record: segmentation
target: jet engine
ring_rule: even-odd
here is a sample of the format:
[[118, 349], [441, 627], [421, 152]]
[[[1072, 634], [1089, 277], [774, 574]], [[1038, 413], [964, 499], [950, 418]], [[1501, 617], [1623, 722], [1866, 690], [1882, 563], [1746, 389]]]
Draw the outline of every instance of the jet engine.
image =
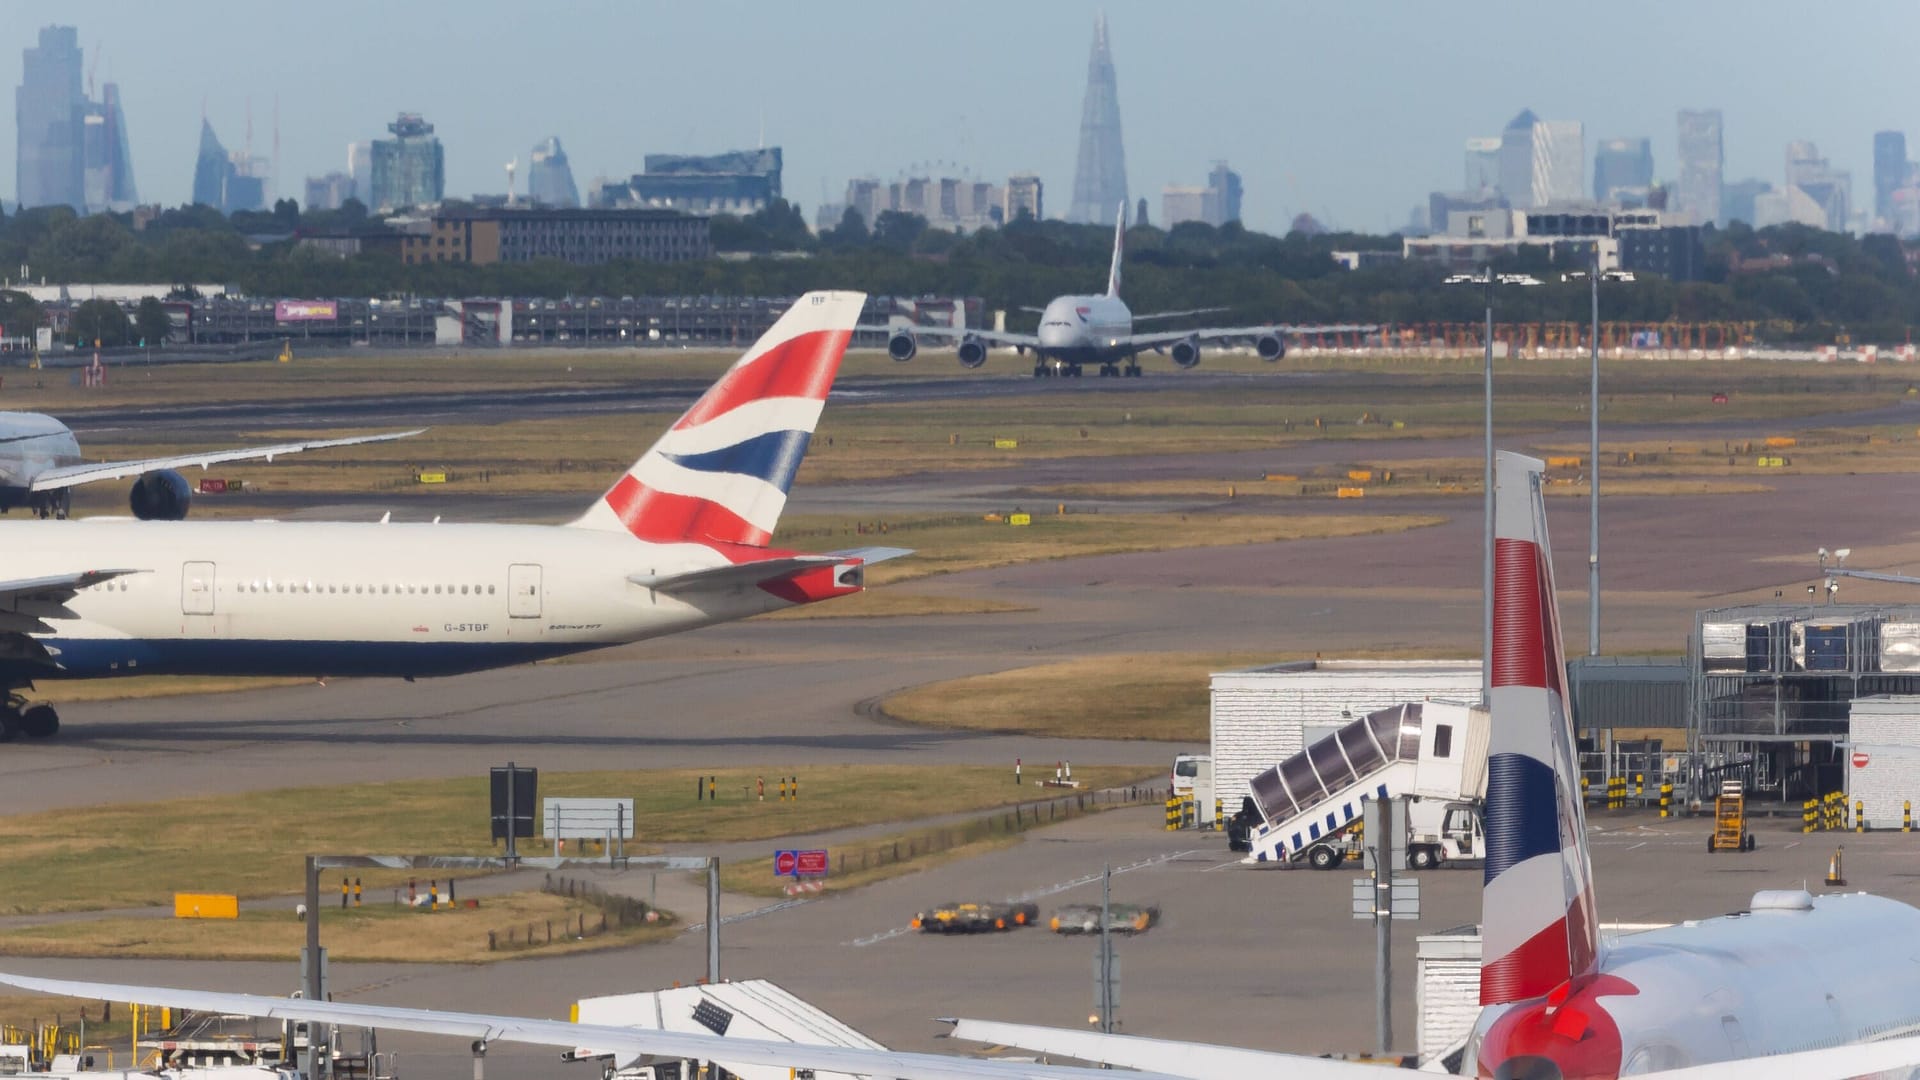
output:
[[971, 369], [981, 367], [987, 359], [987, 343], [977, 336], [969, 334], [962, 338], [957, 347], [957, 356], [962, 366]]
[[1175, 364], [1184, 369], [1191, 369], [1200, 363], [1200, 344], [1197, 337], [1189, 337], [1172, 344], [1168, 352]]
[[1268, 333], [1257, 337], [1254, 343], [1257, 355], [1262, 359], [1269, 362], [1276, 362], [1284, 357], [1286, 350], [1285, 340], [1282, 335], [1275, 333]]
[[166, 469], [150, 471], [140, 476], [131, 489], [130, 508], [135, 517], [141, 520], [182, 520], [187, 517], [192, 495], [191, 485], [178, 471]]
[[897, 362], [911, 361], [917, 353], [917, 341], [912, 333], [904, 331], [896, 331], [889, 336], [887, 347], [888, 355]]

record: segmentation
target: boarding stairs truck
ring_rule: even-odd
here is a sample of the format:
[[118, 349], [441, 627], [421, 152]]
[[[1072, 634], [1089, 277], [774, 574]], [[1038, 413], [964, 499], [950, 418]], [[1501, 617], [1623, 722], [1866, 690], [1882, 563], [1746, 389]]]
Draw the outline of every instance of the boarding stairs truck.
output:
[[1249, 862], [1307, 863], [1318, 869], [1336, 869], [1358, 846], [1356, 836], [1365, 800], [1410, 797], [1408, 859], [1417, 868], [1483, 860], [1486, 842], [1479, 810], [1485, 791], [1490, 726], [1488, 712], [1477, 706], [1430, 700], [1389, 707], [1357, 718], [1250, 781], [1252, 801], [1263, 820], [1251, 828]]

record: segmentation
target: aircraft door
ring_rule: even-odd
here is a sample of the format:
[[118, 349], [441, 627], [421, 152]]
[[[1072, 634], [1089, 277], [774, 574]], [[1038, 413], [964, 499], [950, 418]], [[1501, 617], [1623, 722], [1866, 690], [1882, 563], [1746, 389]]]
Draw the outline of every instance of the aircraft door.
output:
[[537, 564], [512, 564], [509, 568], [508, 594], [509, 598], [509, 615], [513, 618], [539, 618], [542, 613], [542, 567]]
[[181, 600], [184, 615], [213, 615], [215, 611], [215, 593], [216, 579], [214, 562], [197, 561], [183, 563]]

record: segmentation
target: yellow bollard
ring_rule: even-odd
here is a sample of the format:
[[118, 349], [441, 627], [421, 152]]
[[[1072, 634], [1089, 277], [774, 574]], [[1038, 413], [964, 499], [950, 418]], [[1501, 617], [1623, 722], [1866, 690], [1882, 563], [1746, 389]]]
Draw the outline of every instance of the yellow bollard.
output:
[[1909, 800], [1903, 804], [1903, 820], [1902, 833], [1910, 833], [1912, 830], [1912, 802]]
[[1660, 811], [1659, 815], [1662, 819], [1672, 817], [1671, 804], [1673, 785], [1669, 782], [1661, 784], [1659, 800]]
[[1866, 824], [1864, 816], [1863, 800], [1856, 799], [1854, 805], [1854, 813], [1853, 820], [1855, 832], [1862, 832], [1866, 831]]
[[1844, 845], [1838, 846], [1835, 853], [1831, 858], [1828, 872], [1824, 883], [1829, 886], [1845, 886], [1847, 882], [1844, 876], [1843, 863]]

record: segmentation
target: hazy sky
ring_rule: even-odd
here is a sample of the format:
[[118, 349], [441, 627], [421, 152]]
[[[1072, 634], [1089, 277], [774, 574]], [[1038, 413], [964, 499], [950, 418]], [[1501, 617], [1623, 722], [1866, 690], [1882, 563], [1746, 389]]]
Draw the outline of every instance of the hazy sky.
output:
[[[1211, 159], [1225, 158], [1244, 176], [1247, 224], [1273, 231], [1303, 209], [1343, 227], [1375, 231], [1398, 227], [1430, 190], [1461, 186], [1463, 139], [1496, 134], [1519, 109], [1586, 122], [1588, 154], [1599, 137], [1651, 136], [1659, 178], [1675, 175], [1675, 110], [1716, 105], [1725, 111], [1727, 177], [1781, 180], [1785, 142], [1806, 137], [1854, 177], [1854, 205], [1871, 204], [1871, 133], [1907, 129], [1920, 155], [1920, 97], [1911, 90], [1911, 46], [1920, 39], [1920, 1], [1868, 0], [1827, 5], [1795, 0], [1619, 0], [1606, 4], [1370, 2], [1005, 0], [607, 3], [536, 0], [249, 2], [226, 0], [8, 0], [0, 72], [9, 90], [19, 84], [21, 53], [44, 24], [74, 24], [99, 81], [120, 83], [141, 198], [175, 205], [189, 197], [202, 106], [230, 150], [245, 144], [249, 96], [256, 153], [271, 154], [274, 100], [278, 98], [282, 195], [303, 196], [303, 178], [344, 167], [347, 142], [380, 136], [399, 110], [423, 112], [445, 144], [449, 195], [505, 191], [504, 162], [528, 152], [545, 135], [560, 136], [583, 194], [594, 175], [629, 176], [648, 152], [716, 152], [766, 142], [785, 147], [785, 193], [807, 208], [839, 198], [850, 175], [897, 176], [919, 163], [951, 163], [989, 181], [1030, 169], [1045, 178], [1048, 213], [1063, 214], [1070, 200], [1086, 62], [1095, 14], [1104, 7], [1111, 22], [1130, 189], [1158, 215], [1162, 185], [1202, 183]], [[0, 192], [13, 193], [15, 139], [0, 144]]]

